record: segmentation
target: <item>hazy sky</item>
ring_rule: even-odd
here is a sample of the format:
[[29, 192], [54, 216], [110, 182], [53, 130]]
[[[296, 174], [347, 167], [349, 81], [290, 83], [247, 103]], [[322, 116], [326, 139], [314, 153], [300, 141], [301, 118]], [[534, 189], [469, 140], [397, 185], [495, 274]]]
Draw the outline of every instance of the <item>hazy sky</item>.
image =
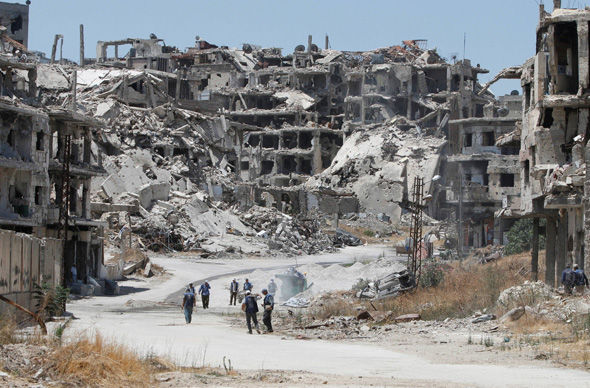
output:
[[[325, 34], [329, 35], [331, 48], [343, 50], [365, 50], [394, 45], [408, 39], [428, 39], [428, 48], [437, 48], [442, 57], [463, 56], [463, 38], [466, 33], [466, 57], [490, 70], [490, 74], [479, 76], [483, 83], [504, 67], [521, 64], [535, 52], [535, 29], [538, 19], [538, 0], [227, 0], [31, 0], [29, 45], [31, 49], [50, 53], [54, 35], [59, 33], [64, 35], [64, 57], [79, 61], [79, 25], [84, 23], [86, 57], [95, 57], [95, 46], [97, 40], [113, 40], [131, 37], [147, 38], [152, 32], [169, 44], [183, 49], [193, 45], [196, 34], [214, 44], [239, 47], [246, 42], [268, 47], [282, 47], [289, 54], [297, 44], [306, 44], [308, 34], [312, 34], [317, 45], [323, 47]], [[501, 81], [491, 90], [497, 94], [505, 94], [520, 87], [519, 81]], [[582, 7], [589, 1], [563, 0], [563, 6]], [[545, 0], [547, 10], [552, 9], [552, 0]]]

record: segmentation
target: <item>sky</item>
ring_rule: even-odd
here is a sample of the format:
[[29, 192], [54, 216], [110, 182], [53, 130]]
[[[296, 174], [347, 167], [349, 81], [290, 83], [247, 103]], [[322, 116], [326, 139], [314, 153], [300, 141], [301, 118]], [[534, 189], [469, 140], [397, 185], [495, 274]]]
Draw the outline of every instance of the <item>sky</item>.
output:
[[[400, 44], [403, 39], [428, 39], [428, 49], [436, 48], [441, 57], [450, 58], [453, 54], [462, 59], [465, 35], [465, 57], [491, 71], [480, 76], [480, 82], [484, 83], [505, 67], [521, 64], [535, 53], [535, 30], [538, 19], [538, 0], [253, 0], [31, 0], [29, 27], [29, 49], [50, 53], [55, 33], [64, 35], [64, 57], [79, 61], [79, 24], [85, 24], [85, 57], [95, 57], [96, 42], [129, 38], [148, 38], [150, 33], [154, 33], [168, 44], [183, 49], [193, 45], [196, 34], [213, 44], [241, 47], [243, 43], [251, 43], [266, 47], [282, 47], [284, 54], [292, 52], [297, 44], [307, 44], [307, 37], [310, 33], [318, 47], [324, 47], [324, 37], [328, 33], [331, 49], [358, 51]], [[497, 95], [507, 94], [514, 89], [521, 91], [519, 80], [502, 80], [490, 89]], [[562, 7], [582, 7], [590, 2], [578, 0], [563, 0]], [[545, 0], [547, 11], [552, 9], [552, 0]]]

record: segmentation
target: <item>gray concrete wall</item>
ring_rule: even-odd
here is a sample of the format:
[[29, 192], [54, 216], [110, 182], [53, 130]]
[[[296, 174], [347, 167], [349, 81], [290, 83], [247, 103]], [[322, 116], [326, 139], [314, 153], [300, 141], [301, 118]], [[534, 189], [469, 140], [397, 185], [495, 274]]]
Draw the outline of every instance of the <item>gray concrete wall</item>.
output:
[[[39, 239], [28, 235], [6, 230], [0, 230], [0, 294], [14, 301], [31, 310], [35, 310], [35, 302], [33, 295], [35, 284], [48, 283], [53, 286], [59, 285], [61, 280], [61, 265], [63, 244], [61, 240], [53, 239]], [[0, 303], [0, 315], [7, 313], [15, 313], [15, 309], [5, 303]]]

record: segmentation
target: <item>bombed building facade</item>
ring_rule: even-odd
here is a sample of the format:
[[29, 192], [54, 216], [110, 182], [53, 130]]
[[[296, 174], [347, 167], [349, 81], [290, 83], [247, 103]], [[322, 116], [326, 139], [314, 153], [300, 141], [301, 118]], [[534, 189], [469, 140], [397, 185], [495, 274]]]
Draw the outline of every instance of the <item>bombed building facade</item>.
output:
[[[550, 15], [540, 5], [540, 20], [537, 28], [536, 55], [523, 65], [521, 81], [523, 88], [523, 121], [520, 136], [521, 204], [509, 210], [515, 215], [534, 218], [534, 245], [538, 244], [539, 226], [539, 219], [546, 219], [546, 273], [539, 277], [550, 285], [557, 285], [566, 263], [576, 263], [588, 269], [590, 254], [586, 248], [589, 234], [584, 231], [588, 229], [588, 201], [589, 195], [586, 170], [588, 155], [589, 124], [588, 119], [590, 106], [588, 102], [589, 73], [588, 34], [590, 10], [561, 9], [561, 1], [554, 1], [554, 10]], [[533, 249], [532, 270], [536, 277], [538, 249], [536, 245]]]

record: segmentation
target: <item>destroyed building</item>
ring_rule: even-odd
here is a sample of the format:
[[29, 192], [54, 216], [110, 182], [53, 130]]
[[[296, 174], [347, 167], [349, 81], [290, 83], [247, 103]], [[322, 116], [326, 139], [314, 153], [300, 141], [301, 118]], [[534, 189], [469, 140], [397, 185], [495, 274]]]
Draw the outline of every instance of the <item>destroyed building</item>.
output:
[[587, 250], [590, 234], [585, 232], [589, 226], [588, 200], [590, 187], [587, 182], [589, 123], [590, 104], [588, 100], [589, 76], [589, 36], [590, 10], [561, 9], [561, 1], [555, 0], [553, 12], [549, 14], [540, 4], [540, 19], [537, 29], [536, 54], [522, 66], [523, 108], [523, 121], [520, 136], [521, 204], [508, 210], [514, 215], [533, 218], [533, 253], [532, 272], [536, 278], [538, 269], [538, 251], [539, 219], [544, 218], [546, 222], [546, 273], [541, 277], [548, 285], [558, 285], [562, 271], [567, 263], [578, 263], [582, 267], [589, 268], [590, 254]]
[[24, 47], [28, 46], [29, 9], [29, 4], [24, 4], [0, 2], [0, 29], [2, 29], [2, 33], [8, 38], [17, 42]]
[[479, 248], [489, 245], [503, 245], [507, 243], [504, 234], [512, 224], [514, 219], [506, 217], [496, 217], [495, 213], [504, 206], [520, 206], [520, 167], [518, 157], [519, 148], [518, 143], [499, 140], [514, 132], [521, 121], [521, 95], [500, 96], [497, 106], [492, 103], [484, 107], [483, 116], [450, 120], [450, 125], [456, 126], [460, 145], [458, 152], [451, 152], [447, 159], [447, 181], [451, 190], [447, 190], [445, 205], [452, 208], [462, 221], [459, 235], [461, 247]]
[[52, 106], [39, 107], [39, 89], [36, 82], [37, 64], [26, 63], [9, 47], [3, 46], [0, 55], [0, 67], [2, 71], [0, 107], [0, 248], [2, 259], [0, 275], [0, 292], [25, 307], [32, 308], [35, 287], [44, 283], [62, 285], [71, 281], [70, 273], [67, 269], [76, 263], [81, 280], [99, 276], [103, 257], [102, 224], [92, 219], [90, 215], [90, 188], [92, 178], [104, 174], [97, 149], [91, 150], [93, 139], [101, 125], [98, 121], [70, 109]]
[[51, 64], [38, 63], [15, 52], [22, 49], [15, 40], [0, 61], [3, 71], [2, 95], [13, 98], [0, 101], [3, 122], [0, 191], [1, 227], [48, 241], [62, 241], [63, 260], [58, 260], [60, 277], [68, 281], [70, 265], [77, 264], [79, 277], [118, 279], [122, 274], [121, 263], [104, 263], [104, 243], [155, 250], [191, 250], [203, 256], [239, 253], [257, 254], [279, 252], [291, 255], [332, 250], [335, 243], [321, 230], [321, 221], [367, 213], [386, 223], [399, 224], [407, 212], [414, 178], [424, 178], [427, 214], [438, 219], [456, 220], [467, 247], [503, 243], [503, 232], [511, 221], [493, 217], [497, 209], [519, 206], [518, 183], [522, 177], [517, 154], [520, 96], [494, 97], [477, 79], [488, 70], [467, 60], [444, 59], [423, 40], [406, 40], [400, 45], [361, 52], [320, 49], [309, 35], [307, 45], [299, 45], [292, 51], [246, 44], [239, 49], [212, 44], [197, 36], [194, 47], [181, 51], [153, 34], [148, 39], [134, 38], [97, 42], [95, 59], [80, 56], [80, 66], [54, 59], [60, 35], [55, 36]]
[[[465, 60], [449, 63], [432, 50], [426, 49], [426, 40], [404, 41], [402, 45], [365, 52], [349, 52], [318, 48], [309, 36], [307, 47], [299, 44], [291, 54], [283, 55], [283, 50], [246, 44], [240, 50], [213, 45], [199, 38], [193, 47], [181, 52], [164, 44], [153, 35], [150, 40], [134, 39], [97, 43], [98, 62], [109, 69], [80, 69], [78, 83], [83, 85], [82, 93], [116, 100], [88, 107], [98, 117], [107, 117], [115, 127], [120, 103], [140, 109], [157, 109], [161, 120], [167, 115], [167, 125], [172, 124], [179, 109], [196, 121], [176, 126], [174, 140], [161, 139], [156, 142], [145, 132], [131, 141], [166, 158], [185, 155], [194, 162], [192, 169], [206, 166], [225, 171], [232, 180], [230, 185], [213, 192], [210, 182], [206, 189], [217, 199], [234, 197], [244, 210], [253, 205], [273, 206], [284, 212], [305, 213], [317, 208], [326, 213], [340, 215], [361, 212], [382, 213], [397, 223], [401, 219], [414, 176], [425, 177], [427, 193], [435, 199], [427, 204], [430, 214], [439, 218], [458, 218], [458, 209], [453, 204], [454, 181], [434, 183], [432, 177], [445, 174], [447, 154], [462, 154], [463, 138], [477, 120], [493, 119], [497, 137], [514, 129], [514, 105], [509, 109], [478, 83], [477, 76], [488, 71]], [[489, 217], [501, 204], [509, 177], [518, 180], [516, 165], [506, 169], [502, 155], [478, 163], [482, 177], [491, 174], [493, 198], [481, 197], [474, 202]], [[473, 244], [473, 233], [467, 233], [471, 247], [493, 242], [482, 237], [488, 230], [478, 209], [479, 234]], [[106, 46], [133, 45], [124, 58], [107, 58]], [[196, 132], [202, 146], [198, 152], [181, 133], [188, 128]], [[116, 150], [120, 143], [108, 134], [101, 145]], [[499, 155], [514, 152], [511, 145], [486, 152]], [[511, 112], [509, 118], [499, 117], [498, 110]], [[497, 227], [495, 243], [501, 242], [501, 228]], [[422, 145], [415, 145], [415, 137], [423, 137]], [[460, 121], [474, 119], [472, 124]]]

